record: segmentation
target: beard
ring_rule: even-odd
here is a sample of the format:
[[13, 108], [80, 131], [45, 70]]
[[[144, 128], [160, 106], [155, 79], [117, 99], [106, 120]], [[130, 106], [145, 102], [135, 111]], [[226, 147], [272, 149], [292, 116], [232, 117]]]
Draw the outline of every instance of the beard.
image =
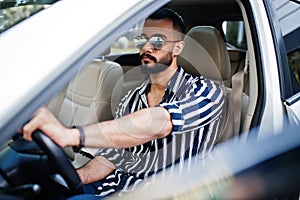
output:
[[162, 59], [158, 62], [156, 58], [148, 54], [143, 54], [139, 57], [142, 59], [146, 56], [147, 58], [152, 60], [153, 62], [154, 60], [154, 64], [152, 64], [146, 63], [141, 65], [140, 68], [142, 72], [143, 73], [148, 75], [151, 74], [156, 74], [163, 71], [169, 67], [173, 61], [172, 52], [169, 52], [168, 54], [161, 58]]

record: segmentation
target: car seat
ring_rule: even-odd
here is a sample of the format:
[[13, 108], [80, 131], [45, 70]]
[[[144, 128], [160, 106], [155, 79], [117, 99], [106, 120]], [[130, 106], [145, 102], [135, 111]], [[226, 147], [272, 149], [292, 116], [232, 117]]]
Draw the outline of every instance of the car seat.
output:
[[[50, 111], [67, 127], [71, 127], [74, 125], [85, 125], [101, 121], [113, 119], [114, 109], [111, 104], [113, 91], [118, 93], [117, 89], [114, 87], [117, 82], [121, 83], [123, 72], [122, 67], [117, 63], [107, 60], [104, 58], [94, 60], [80, 71], [58, 95], [51, 99], [47, 106]], [[73, 163], [76, 168], [84, 164], [88, 159], [83, 158], [79, 154], [75, 154], [75, 160]], [[98, 149], [96, 148], [84, 148], [84, 151], [92, 155], [96, 153]], [[72, 157], [71, 152], [67, 150], [68, 155]]]
[[231, 88], [227, 87], [222, 82], [231, 78], [231, 68], [229, 56], [225, 43], [220, 33], [216, 28], [209, 26], [196, 26], [189, 30], [184, 40], [185, 42], [185, 47], [180, 55], [178, 59], [178, 64], [184, 68], [188, 72], [195, 75], [201, 75], [214, 81], [223, 86], [225, 93], [225, 104], [222, 115], [223, 119], [223, 124], [218, 135], [217, 143], [224, 141], [240, 133], [248, 103], [248, 96], [242, 92], [241, 97], [241, 114], [234, 114], [234, 107], [233, 92]]

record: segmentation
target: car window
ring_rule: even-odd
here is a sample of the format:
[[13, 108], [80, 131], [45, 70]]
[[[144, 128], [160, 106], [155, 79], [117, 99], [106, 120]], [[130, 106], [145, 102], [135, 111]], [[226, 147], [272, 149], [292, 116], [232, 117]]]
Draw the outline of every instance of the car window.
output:
[[139, 33], [143, 25], [144, 21], [141, 21], [131, 28], [126, 32], [124, 32], [120, 38], [118, 38], [111, 47], [111, 54], [117, 54], [132, 53], [136, 53], [140, 51], [135, 47], [134, 43], [134, 39]]
[[247, 48], [246, 37], [244, 23], [243, 21], [224, 21], [222, 25], [223, 31], [225, 35], [225, 39], [228, 45], [238, 48], [246, 50]]
[[20, 22], [40, 11], [48, 7], [52, 4], [57, 1], [51, 0], [46, 1], [36, 0], [22, 0], [24, 1], [16, 0], [15, 1], [9, 0], [1, 0], [0, 3], [0, 34]]
[[292, 72], [293, 84], [293, 88], [297, 88], [294, 91], [295, 94], [299, 91], [300, 83], [300, 39], [299, 41], [300, 35], [300, 20], [299, 22], [300, 14], [300, 6], [299, 1], [281, 0], [275, 0], [276, 12], [280, 23], [281, 31], [283, 36], [289, 64], [290, 68]]

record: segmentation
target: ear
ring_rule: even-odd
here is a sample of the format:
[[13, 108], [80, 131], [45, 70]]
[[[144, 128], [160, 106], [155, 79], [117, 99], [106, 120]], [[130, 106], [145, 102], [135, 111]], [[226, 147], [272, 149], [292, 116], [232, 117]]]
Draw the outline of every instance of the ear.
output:
[[174, 56], [178, 56], [182, 51], [185, 45], [184, 41], [180, 41], [176, 43], [174, 47]]

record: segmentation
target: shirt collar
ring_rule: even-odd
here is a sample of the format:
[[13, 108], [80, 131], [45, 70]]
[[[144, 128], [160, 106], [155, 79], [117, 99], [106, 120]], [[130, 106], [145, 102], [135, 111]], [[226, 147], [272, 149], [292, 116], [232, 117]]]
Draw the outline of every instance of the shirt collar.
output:
[[178, 90], [178, 86], [182, 81], [183, 74], [185, 73], [184, 69], [180, 66], [178, 66], [177, 70], [172, 77], [169, 82], [167, 86], [167, 88], [171, 93], [171, 91], [176, 94]]

